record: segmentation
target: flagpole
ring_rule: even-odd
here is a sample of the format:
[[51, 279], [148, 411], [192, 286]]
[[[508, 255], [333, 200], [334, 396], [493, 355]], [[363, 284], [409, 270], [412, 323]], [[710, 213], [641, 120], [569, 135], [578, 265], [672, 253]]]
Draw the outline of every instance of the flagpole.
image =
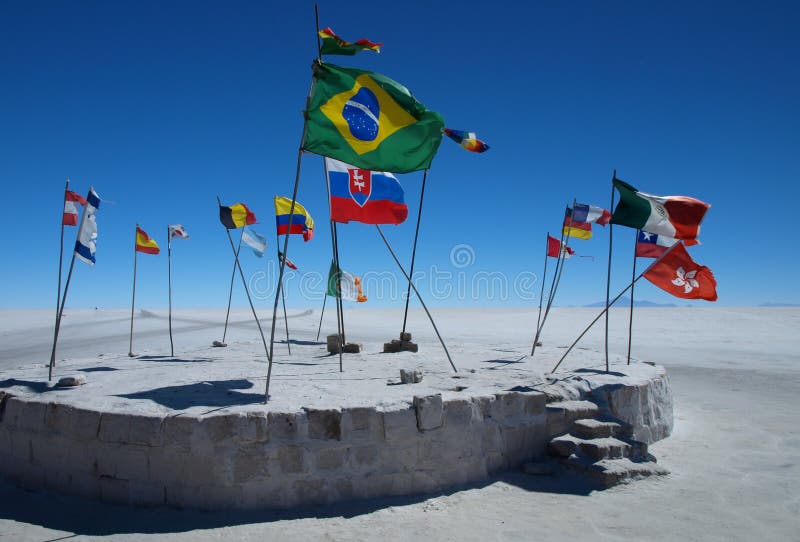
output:
[[[238, 253], [234, 245], [229, 229], [226, 226], [225, 230], [228, 237], [231, 249], [235, 257], [235, 264], [238, 269], [248, 300], [253, 316], [258, 328], [266, 354], [269, 356], [270, 352], [267, 348], [266, 342], [263, 331], [252, 301], [244, 274], [238, 259]], [[221, 208], [221, 201], [218, 195], [217, 198], [218, 204]]]
[[[609, 303], [609, 307], [615, 303], [629, 289], [633, 287], [633, 285], [653, 267], [667, 256], [673, 249], [679, 243], [675, 243], [662, 254], [649, 266], [642, 272], [612, 300]], [[552, 374], [560, 365], [566, 357], [580, 340], [599, 319], [609, 310], [607, 306], [583, 331], [562, 356], [558, 363], [556, 365], [551, 371]]]
[[376, 228], [383, 241], [398, 267], [403, 274], [409, 281], [410, 284], [418, 298], [430, 321], [439, 340], [444, 350], [450, 364], [455, 373], [458, 371], [453, 362], [449, 352], [430, 312], [424, 302], [416, 287], [412, 282], [409, 275], [407, 274], [399, 260], [395, 254], [383, 233], [379, 225], [375, 224]]
[[[335, 278], [337, 291], [339, 295], [333, 299], [336, 305], [337, 317], [337, 331], [339, 347], [338, 350], [340, 372], [343, 372], [343, 353], [345, 342], [344, 334], [343, 309], [341, 302], [341, 270], [338, 259], [338, 232], [336, 228], [336, 224], [332, 218], [331, 192], [327, 162], [323, 156], [323, 164], [326, 188], [329, 206], [329, 223], [331, 232], [332, 254], [333, 263], [335, 267]], [[326, 285], [326, 297], [329, 284], [330, 278], [329, 276]], [[320, 325], [321, 330], [322, 316], [321, 314]], [[323, 313], [324, 311], [324, 302], [323, 304]]]
[[134, 357], [135, 355], [132, 351], [133, 326], [136, 283], [137, 259], [136, 243], [138, 232], [139, 226], [137, 222], [136, 226], [134, 238], [134, 258], [133, 277], [132, 300], [131, 310], [130, 327], [129, 352], [129, 357]]
[[229, 298], [227, 307], [226, 316], [223, 335], [221, 343], [223, 346], [226, 345], [225, 341], [226, 337], [227, 329], [229, 321], [229, 316], [231, 308], [232, 300], [232, 293], [233, 285], [235, 277], [236, 269], [236, 263], [239, 255], [243, 237], [244, 231], [244, 226], [241, 232], [239, 241], [237, 247], [235, 251], [235, 259], [232, 270], [232, 273], [229, 290]]
[[409, 282], [405, 304], [403, 323], [400, 339], [402, 341], [406, 331], [407, 318], [410, 298], [411, 284], [413, 277], [417, 244], [421, 220], [426, 182], [428, 171], [427, 167], [424, 171], [420, 197], [419, 211], [418, 214], [412, 251], [412, 256], [410, 268]]
[[[281, 294], [284, 316], [287, 345], [289, 355], [291, 355], [291, 350], [289, 333], [288, 326], [288, 320], [285, 301], [285, 294], [282, 288]], [[277, 227], [276, 229], [276, 248], [279, 264], [281, 259], [280, 256], [280, 252], [278, 248], [279, 242], [280, 241], [279, 236], [277, 233]]]
[[[49, 373], [48, 380], [52, 380], [52, 371], [55, 364], [55, 359], [61, 320], [62, 318], [67, 296], [75, 261], [75, 250], [73, 250], [72, 256], [63, 295], [61, 298], [61, 305], [58, 311], [54, 333], [54, 338], [49, 367]], [[78, 230], [78, 237], [83, 229], [88, 209], [88, 194], [89, 196], [94, 188], [90, 186], [87, 196], [87, 205], [84, 206], [84, 210]], [[62, 218], [63, 221], [63, 213]]]
[[64, 230], [64, 220], [63, 216], [69, 184], [69, 178], [67, 178], [65, 186], [64, 199], [62, 203], [62, 211], [61, 213], [62, 217], [60, 221], [61, 225], [60, 238], [60, 250], [59, 255], [58, 278], [57, 292], [56, 315], [56, 322], [58, 321], [59, 315], [59, 309], [61, 301], [62, 267], [63, 269], [63, 252]]
[[326, 302], [328, 296], [327, 295], [327, 283], [326, 285], [326, 290], [323, 297], [323, 304], [320, 319], [317, 336], [316, 335], [316, 339], [318, 342], [320, 334], [322, 322], [323, 320]]
[[[608, 259], [607, 276], [605, 322], [605, 335], [604, 339], [606, 372], [609, 372], [609, 354], [608, 350], [609, 320], [609, 315], [608, 311], [609, 307], [611, 266], [613, 241], [613, 223], [609, 221], [609, 240]], [[611, 202], [610, 209], [613, 214], [615, 199], [615, 190], [613, 180], [616, 179], [616, 169], [614, 169], [612, 177], [611, 196]]]
[[628, 338], [627, 365], [630, 365], [631, 356], [632, 334], [632, 330], [634, 306], [634, 294], [633, 279], [636, 274], [636, 250], [638, 243], [639, 231], [637, 228], [634, 240], [634, 249], [632, 271], [632, 280], [630, 300], [630, 306]]
[[172, 303], [171, 280], [171, 234], [169, 225], [167, 226], [168, 234], [167, 236], [168, 242], [167, 246], [168, 250], [168, 312], [169, 332], [171, 352], [171, 356], [174, 357], [174, 349], [172, 329]]
[[545, 312], [540, 325], [537, 330], [534, 341], [534, 345], [538, 342], [545, 323], [554, 299], [557, 288], [560, 282], [561, 273], [562, 273], [566, 257], [566, 251], [562, 248], [568, 244], [571, 237], [572, 220], [572, 216], [570, 213], [569, 222], [569, 226], [567, 227], [566, 242], [563, 224], [562, 227], [562, 232], [560, 240], [559, 253], [556, 264], [546, 307]]
[[[542, 312], [543, 294], [547, 268], [549, 247], [549, 239], [550, 235], [548, 230], [546, 238], [546, 244], [544, 268], [541, 283], [540, 298], [538, 310], [537, 323], [536, 330], [537, 328], [537, 335], [540, 325]], [[535, 336], [534, 341], [532, 348], [531, 355], [532, 357], [534, 354], [537, 343]], [[559, 249], [559, 256], [560, 254], [560, 247]]]

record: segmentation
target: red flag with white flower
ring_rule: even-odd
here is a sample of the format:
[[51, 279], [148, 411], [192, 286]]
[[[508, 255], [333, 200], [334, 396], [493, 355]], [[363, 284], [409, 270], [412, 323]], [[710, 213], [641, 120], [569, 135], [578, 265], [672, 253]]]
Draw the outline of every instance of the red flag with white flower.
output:
[[700, 265], [693, 261], [682, 243], [678, 243], [660, 260], [655, 263], [644, 273], [644, 277], [656, 286], [677, 297], [688, 299], [702, 299], [710, 301], [717, 301], [716, 281], [711, 271], [708, 267]]

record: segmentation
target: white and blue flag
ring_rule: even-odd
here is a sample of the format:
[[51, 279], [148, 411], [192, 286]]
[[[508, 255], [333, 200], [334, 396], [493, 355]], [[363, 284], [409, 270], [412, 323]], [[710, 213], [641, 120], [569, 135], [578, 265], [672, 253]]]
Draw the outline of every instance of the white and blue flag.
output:
[[249, 227], [243, 227], [242, 241], [249, 246], [257, 257], [262, 258], [267, 247], [267, 243], [266, 238], [262, 236]]
[[97, 227], [95, 218], [95, 214], [100, 204], [100, 198], [93, 188], [90, 188], [84, 213], [85, 213], [77, 238], [75, 248], [75, 256], [90, 266], [95, 264], [95, 257], [97, 233]]

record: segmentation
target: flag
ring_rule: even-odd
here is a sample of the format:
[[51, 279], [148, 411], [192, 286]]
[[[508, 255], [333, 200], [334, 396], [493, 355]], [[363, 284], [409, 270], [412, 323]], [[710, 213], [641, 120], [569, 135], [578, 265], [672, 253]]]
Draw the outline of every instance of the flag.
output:
[[656, 286], [677, 297], [688, 299], [704, 299], [710, 301], [717, 301], [716, 281], [710, 269], [693, 261], [684, 247], [683, 243], [679, 243], [644, 273], [644, 277]]
[[573, 210], [567, 206], [565, 213], [565, 217], [563, 225], [563, 234], [568, 237], [585, 240], [591, 239], [592, 235], [591, 227], [591, 223], [587, 222], [580, 222], [573, 218]]
[[[290, 259], [286, 258], [285, 259], [285, 265], [291, 269], [294, 270], [298, 270], [297, 266]], [[284, 259], [284, 255], [279, 249], [278, 253], [279, 257], [279, 262], [282, 262]]]
[[408, 215], [408, 209], [404, 201], [404, 192], [398, 180], [391, 173], [361, 169], [330, 158], [325, 158], [331, 192], [331, 220], [342, 223], [347, 223], [351, 220], [368, 224], [399, 224], [405, 221]]
[[[314, 222], [311, 216], [300, 203], [295, 201], [294, 209], [292, 215], [289, 214], [292, 206], [292, 199], [280, 196], [275, 196], [274, 200], [276, 217], [277, 235], [292, 234], [302, 234], [305, 241], [309, 241], [313, 236]], [[289, 231], [289, 219], [291, 215], [291, 231]]]
[[622, 225], [673, 238], [687, 241], [687, 245], [694, 244], [699, 234], [700, 225], [710, 205], [700, 200], [684, 196], [656, 196], [640, 192], [630, 185], [616, 178], [612, 180], [620, 195], [620, 200], [612, 216], [611, 223]]
[[558, 239], [548, 234], [548, 241], [547, 256], [550, 257], [558, 258], [561, 251], [563, 251], [564, 257], [565, 259], [568, 258], [576, 252], [573, 249], [563, 243]]
[[428, 110], [402, 85], [380, 74], [318, 62], [314, 66], [312, 94], [306, 114], [307, 128], [303, 144], [303, 150], [336, 159], [363, 169], [405, 173], [429, 168], [441, 141], [444, 120], [439, 114]]
[[256, 223], [257, 220], [255, 214], [243, 203], [237, 203], [230, 206], [219, 206], [219, 212], [220, 220], [227, 229], [235, 229]]
[[70, 190], [66, 190], [65, 197], [65, 202], [62, 220], [62, 225], [75, 226], [78, 224], [78, 216], [79, 210], [78, 205], [86, 206], [86, 199], [75, 192]]
[[365, 39], [361, 39], [354, 43], [344, 40], [335, 34], [329, 26], [323, 30], [319, 31], [319, 35], [322, 39], [322, 45], [320, 50], [320, 54], [348, 55], [353, 55], [363, 50], [371, 50], [379, 54], [382, 43], [375, 43]]
[[573, 208], [573, 220], [578, 222], [591, 223], [596, 223], [602, 226], [608, 224], [611, 218], [611, 213], [607, 210], [596, 206], [576, 203]]
[[77, 236], [74, 253], [77, 258], [91, 266], [95, 264], [96, 241], [98, 232], [97, 228], [95, 215], [100, 205], [100, 197], [91, 187], [86, 199], [85, 216]]
[[188, 239], [189, 237], [182, 225], [178, 224], [168, 225], [169, 239], [177, 238]]
[[640, 230], [637, 236], [637, 240], [635, 250], [635, 257], [647, 257], [656, 258], [663, 254], [667, 249], [678, 241], [675, 239], [662, 235], [654, 234]]
[[[356, 302], [366, 302], [367, 298], [363, 293], [362, 288], [361, 279], [341, 269], [339, 275], [339, 280], [341, 287], [341, 299]], [[329, 272], [328, 283], [328, 288], [326, 294], [333, 297], [340, 297], [337, 286], [336, 264], [332, 262]]]
[[476, 138], [476, 134], [473, 132], [469, 132], [444, 128], [444, 134], [451, 138], [454, 141], [460, 144], [464, 148], [472, 152], [480, 153], [484, 152], [490, 148], [486, 143]]
[[160, 250], [156, 241], [149, 237], [148, 234], [137, 225], [136, 230], [136, 234], [135, 251], [143, 253], [156, 255], [159, 254]]
[[241, 240], [251, 248], [255, 255], [260, 258], [262, 258], [267, 247], [267, 239], [248, 227], [244, 227]]

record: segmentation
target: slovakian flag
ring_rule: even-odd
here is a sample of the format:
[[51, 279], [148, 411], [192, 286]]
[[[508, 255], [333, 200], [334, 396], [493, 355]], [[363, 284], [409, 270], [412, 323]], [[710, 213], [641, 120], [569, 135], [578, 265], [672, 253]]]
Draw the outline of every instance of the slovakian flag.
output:
[[79, 205], [85, 206], [87, 202], [85, 198], [75, 192], [70, 190], [66, 190], [65, 195], [65, 202], [62, 221], [62, 225], [75, 226], [78, 224]]
[[662, 235], [641, 231], [638, 232], [635, 253], [635, 257], [644, 257], [657, 258], [673, 245], [679, 241], [675, 239]]
[[347, 223], [351, 220], [368, 224], [399, 224], [405, 221], [408, 215], [408, 209], [404, 201], [404, 192], [398, 180], [391, 173], [361, 169], [331, 158], [325, 158], [331, 192], [331, 220], [341, 223]]
[[443, 130], [444, 134], [467, 150], [473, 152], [480, 153], [484, 152], [490, 148], [486, 143], [478, 139], [477, 138], [475, 132], [466, 132], [466, 131], [444, 128]]
[[[313, 237], [314, 223], [313, 218], [299, 202], [295, 201], [294, 208], [292, 212], [292, 199], [281, 196], [275, 196], [274, 201], [276, 217], [277, 235], [294, 234], [302, 234], [304, 241], [308, 241]], [[291, 230], [289, 225], [291, 220]]]
[[567, 207], [565, 213], [565, 217], [563, 225], [563, 234], [571, 238], [586, 240], [591, 239], [592, 235], [591, 223], [577, 221], [573, 216], [573, 209]]
[[161, 251], [156, 241], [149, 237], [148, 234], [137, 225], [136, 230], [136, 234], [135, 251], [143, 253], [156, 255]]
[[363, 50], [371, 50], [379, 54], [382, 43], [375, 43], [365, 39], [361, 39], [353, 43], [345, 40], [336, 35], [330, 27], [328, 27], [318, 32], [322, 42], [320, 54], [349, 55], [353, 55]]
[[95, 215], [100, 206], [100, 197], [91, 187], [86, 199], [85, 214], [76, 241], [74, 253], [76, 257], [88, 265], [93, 266], [95, 262], [96, 243], [98, 232]]
[[252, 249], [255, 255], [260, 258], [262, 258], [267, 247], [267, 239], [251, 228], [245, 227], [243, 230], [241, 240]]
[[169, 238], [170, 240], [174, 238], [189, 239], [189, 235], [188, 234], [182, 225], [178, 224], [168, 225]]
[[669, 237], [686, 241], [687, 245], [696, 244], [696, 239], [699, 234], [700, 224], [711, 205], [698, 199], [685, 196], [658, 196], [647, 194], [616, 178], [612, 182], [619, 192], [620, 200], [611, 218], [611, 223], [622, 225]]
[[604, 226], [610, 222], [611, 218], [611, 213], [607, 210], [603, 208], [591, 205], [576, 203], [573, 208], [572, 219], [577, 222], [588, 223], [596, 223], [602, 226]]
[[700, 265], [693, 261], [682, 243], [679, 243], [666, 254], [661, 260], [656, 262], [644, 273], [644, 277], [656, 286], [677, 297], [687, 299], [702, 299], [710, 301], [717, 301], [716, 281], [711, 271], [708, 267]]
[[564, 258], [568, 258], [576, 252], [573, 249], [563, 243], [558, 239], [548, 234], [548, 243], [547, 256], [549, 257], [558, 258], [563, 251]]
[[243, 203], [237, 203], [230, 206], [219, 206], [219, 214], [221, 223], [228, 229], [237, 229], [257, 222], [256, 215]]
[[298, 267], [289, 259], [284, 257], [283, 253], [279, 250], [278, 252], [279, 258], [279, 262], [282, 262], [285, 258], [285, 265], [291, 269], [294, 270], [298, 270]]

